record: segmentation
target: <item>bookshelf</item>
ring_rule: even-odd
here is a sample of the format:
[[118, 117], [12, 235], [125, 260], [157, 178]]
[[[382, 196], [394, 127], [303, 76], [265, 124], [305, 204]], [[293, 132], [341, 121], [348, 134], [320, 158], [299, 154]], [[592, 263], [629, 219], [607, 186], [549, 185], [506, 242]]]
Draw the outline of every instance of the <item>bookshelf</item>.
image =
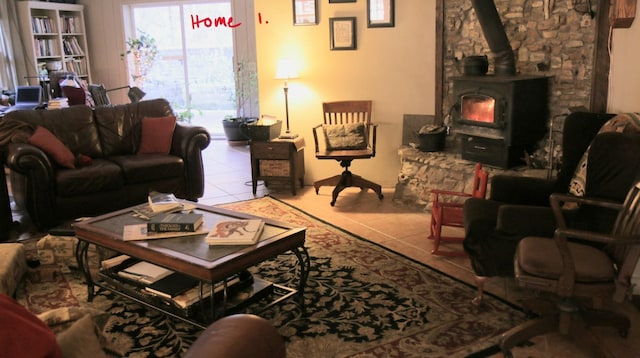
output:
[[84, 5], [36, 1], [16, 1], [18, 10], [22, 41], [26, 49], [25, 57], [26, 65], [26, 73], [18, 73], [20, 83], [26, 83], [32, 85], [48, 83], [48, 74], [54, 64], [59, 62], [61, 71], [73, 71], [81, 79], [91, 84], [90, 65], [84, 19]]

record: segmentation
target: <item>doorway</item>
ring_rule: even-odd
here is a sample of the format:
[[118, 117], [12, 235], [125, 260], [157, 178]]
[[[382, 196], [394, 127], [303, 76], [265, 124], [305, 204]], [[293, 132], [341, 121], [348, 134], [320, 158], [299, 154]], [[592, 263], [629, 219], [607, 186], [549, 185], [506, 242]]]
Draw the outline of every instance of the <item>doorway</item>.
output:
[[[251, 43], [252, 26], [244, 25], [252, 21], [246, 21], [240, 26], [234, 27], [227, 21], [220, 22], [215, 26], [198, 26], [197, 19], [230, 19], [237, 10], [253, 16], [253, 7], [239, 9], [230, 0], [215, 0], [204, 3], [200, 1], [185, 2], [180, 4], [170, 3], [135, 4], [129, 6], [128, 39], [147, 36], [155, 42], [157, 53], [142, 81], [137, 81], [136, 86], [140, 82], [147, 99], [156, 98], [166, 98], [171, 104], [176, 113], [192, 124], [205, 126], [214, 138], [223, 136], [222, 119], [226, 116], [236, 116], [238, 112], [235, 99], [236, 85], [235, 73], [241, 58], [249, 58], [245, 62], [255, 64], [255, 42]], [[136, 68], [129, 57], [130, 82], [134, 83]], [[253, 48], [245, 54], [238, 53], [247, 48]]]

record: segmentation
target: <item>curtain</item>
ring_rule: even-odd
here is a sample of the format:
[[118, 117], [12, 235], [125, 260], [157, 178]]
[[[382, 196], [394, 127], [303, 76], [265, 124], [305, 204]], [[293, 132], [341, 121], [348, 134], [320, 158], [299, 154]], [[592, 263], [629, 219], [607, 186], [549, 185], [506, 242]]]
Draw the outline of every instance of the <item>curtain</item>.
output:
[[20, 38], [20, 31], [17, 20], [18, 16], [16, 6], [14, 0], [0, 0], [0, 88], [14, 90], [22, 81], [17, 78], [17, 71], [21, 70], [22, 73], [26, 73], [25, 55], [26, 51]]

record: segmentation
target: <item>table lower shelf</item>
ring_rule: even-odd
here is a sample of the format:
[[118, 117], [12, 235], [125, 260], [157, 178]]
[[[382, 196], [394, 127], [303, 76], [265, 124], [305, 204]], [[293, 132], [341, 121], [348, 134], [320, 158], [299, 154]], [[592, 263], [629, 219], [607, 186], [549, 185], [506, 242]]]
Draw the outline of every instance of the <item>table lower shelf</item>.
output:
[[[226, 315], [239, 312], [250, 304], [267, 299], [271, 299], [260, 311], [284, 300], [296, 294], [297, 290], [285, 286], [277, 285], [265, 280], [258, 278], [242, 281], [221, 290], [213, 293], [213, 300], [205, 292], [205, 287], [200, 290], [200, 298], [196, 303], [183, 307], [172, 300], [149, 292], [139, 285], [133, 284], [118, 277], [113, 277], [114, 273], [101, 271], [93, 284], [103, 289], [107, 290], [165, 314], [184, 321], [204, 329], [212, 322]], [[206, 291], [210, 290], [208, 285]]]

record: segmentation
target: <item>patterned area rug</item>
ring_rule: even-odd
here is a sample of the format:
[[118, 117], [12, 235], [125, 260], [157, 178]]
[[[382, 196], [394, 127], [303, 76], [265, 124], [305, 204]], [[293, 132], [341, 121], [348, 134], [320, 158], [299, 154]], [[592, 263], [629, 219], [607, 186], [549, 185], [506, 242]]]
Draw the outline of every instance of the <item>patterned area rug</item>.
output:
[[[269, 197], [224, 205], [225, 208], [264, 216], [307, 228], [306, 246], [311, 258], [311, 269], [305, 293], [306, 309], [302, 311], [297, 300], [290, 299], [259, 313], [274, 324], [287, 341], [288, 357], [463, 357], [495, 345], [501, 333], [526, 319], [524, 313], [499, 299], [489, 296], [481, 307], [477, 308], [470, 303], [475, 293], [475, 289], [443, 273], [346, 232], [275, 199]], [[106, 311], [111, 314], [102, 331], [112, 345], [129, 357], [178, 356], [188, 348], [201, 330], [101, 290], [92, 303], [86, 303], [86, 288], [77, 272], [49, 272], [44, 265], [28, 275], [25, 285], [18, 292], [18, 300], [35, 313], [62, 306], [85, 306]], [[286, 254], [253, 268], [255, 275], [279, 284], [293, 285], [298, 281], [294, 271], [296, 260], [294, 254]], [[246, 308], [249, 313], [259, 312], [262, 306], [255, 304]]]

